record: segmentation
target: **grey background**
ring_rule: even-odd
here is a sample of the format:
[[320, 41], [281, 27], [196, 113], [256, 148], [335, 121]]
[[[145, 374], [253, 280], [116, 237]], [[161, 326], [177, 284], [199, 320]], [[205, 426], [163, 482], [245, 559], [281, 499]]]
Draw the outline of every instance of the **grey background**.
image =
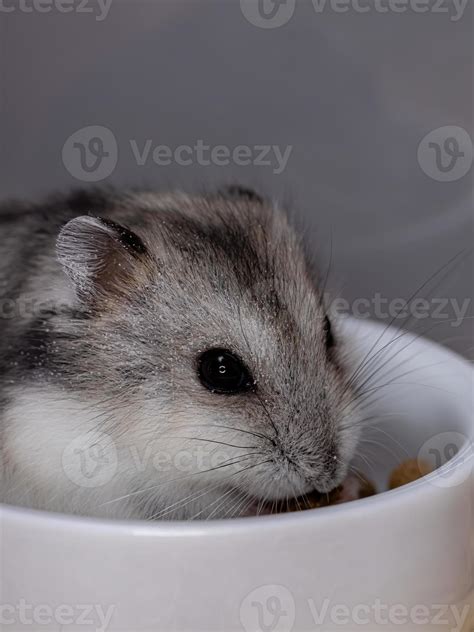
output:
[[[114, 0], [106, 20], [96, 21], [95, 14], [22, 12], [0, 13], [1, 129], [0, 197], [35, 197], [81, 184], [64, 167], [61, 154], [66, 139], [79, 128], [101, 124], [113, 131], [120, 151], [114, 173], [100, 184], [141, 185], [192, 190], [238, 180], [291, 203], [302, 220], [309, 243], [326, 267], [332, 234], [333, 254], [329, 285], [351, 300], [380, 293], [387, 297], [408, 297], [456, 253], [473, 246], [473, 170], [454, 182], [440, 182], [425, 175], [417, 160], [417, 147], [424, 136], [435, 128], [457, 124], [473, 135], [473, 92], [472, 3], [457, 22], [445, 13], [348, 12], [342, 15], [329, 8], [318, 15], [310, 1], [298, 0], [293, 18], [280, 28], [264, 29], [250, 24], [242, 14], [238, 0]], [[286, 169], [279, 176], [264, 166], [157, 166], [151, 161], [138, 167], [130, 149], [129, 140], [172, 146], [192, 145], [200, 138], [210, 145], [291, 145], [293, 149]], [[473, 321], [468, 317], [460, 328], [424, 321], [413, 324], [419, 332], [436, 326], [426, 334], [472, 357]], [[473, 255], [452, 270], [432, 295], [462, 301], [473, 296]], [[90, 7], [96, 9], [97, 0], [88, 0]], [[419, 295], [430, 296], [429, 286]]]

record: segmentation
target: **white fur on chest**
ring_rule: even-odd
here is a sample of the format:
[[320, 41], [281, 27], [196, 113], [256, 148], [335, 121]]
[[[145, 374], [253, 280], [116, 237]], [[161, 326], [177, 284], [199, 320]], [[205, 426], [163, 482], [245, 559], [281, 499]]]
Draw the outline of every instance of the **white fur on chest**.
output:
[[[102, 504], [107, 501], [126, 492], [119, 469], [124, 466], [118, 442], [110, 435], [112, 421], [97, 402], [82, 402], [69, 396], [65, 393], [44, 387], [24, 389], [11, 394], [13, 403], [3, 413], [2, 470], [1, 494], [4, 501], [14, 504], [56, 511], [95, 515], [113, 516], [118, 506]], [[119, 509], [123, 513], [123, 503]]]

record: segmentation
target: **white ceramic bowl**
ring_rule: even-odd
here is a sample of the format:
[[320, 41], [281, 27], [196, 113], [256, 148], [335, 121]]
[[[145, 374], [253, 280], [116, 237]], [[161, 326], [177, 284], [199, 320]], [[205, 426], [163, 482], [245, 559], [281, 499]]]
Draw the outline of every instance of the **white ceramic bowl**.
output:
[[[1, 516], [1, 621], [5, 630], [42, 630], [181, 631], [188, 630], [257, 632], [324, 629], [451, 630], [470, 630], [474, 584], [474, 537], [473, 368], [465, 360], [426, 340], [403, 336], [390, 346], [392, 359], [376, 377], [381, 385], [395, 378], [375, 410], [384, 420], [374, 445], [378, 463], [372, 474], [382, 486], [391, 467], [406, 455], [445, 460], [454, 446], [460, 448], [456, 456], [431, 475], [406, 487], [343, 505], [293, 514], [210, 522], [180, 523], [127, 523], [63, 516], [3, 506]], [[375, 344], [377, 348], [399, 335], [393, 328], [383, 335], [380, 324], [348, 320], [344, 328], [357, 343], [359, 359]], [[381, 381], [388, 368], [391, 376]]]

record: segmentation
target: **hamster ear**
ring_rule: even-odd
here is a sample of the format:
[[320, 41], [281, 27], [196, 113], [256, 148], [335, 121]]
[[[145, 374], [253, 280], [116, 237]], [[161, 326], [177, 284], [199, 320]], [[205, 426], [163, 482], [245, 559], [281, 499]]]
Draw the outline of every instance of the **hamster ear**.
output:
[[56, 250], [58, 259], [68, 277], [72, 280], [79, 298], [84, 299], [91, 296], [114, 293], [122, 295], [137, 285], [137, 271], [141, 259], [146, 256], [147, 250], [142, 240], [129, 229], [110, 220], [98, 217], [80, 216], [70, 221], [62, 228], [57, 239]]

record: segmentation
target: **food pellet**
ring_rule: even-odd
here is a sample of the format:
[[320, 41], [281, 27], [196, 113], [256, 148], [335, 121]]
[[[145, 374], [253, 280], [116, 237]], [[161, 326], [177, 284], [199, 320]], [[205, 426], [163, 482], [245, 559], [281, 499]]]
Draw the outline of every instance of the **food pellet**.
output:
[[392, 471], [389, 481], [389, 489], [395, 489], [415, 481], [431, 473], [433, 469], [429, 464], [424, 461], [417, 459], [408, 459], [400, 464], [399, 466]]

